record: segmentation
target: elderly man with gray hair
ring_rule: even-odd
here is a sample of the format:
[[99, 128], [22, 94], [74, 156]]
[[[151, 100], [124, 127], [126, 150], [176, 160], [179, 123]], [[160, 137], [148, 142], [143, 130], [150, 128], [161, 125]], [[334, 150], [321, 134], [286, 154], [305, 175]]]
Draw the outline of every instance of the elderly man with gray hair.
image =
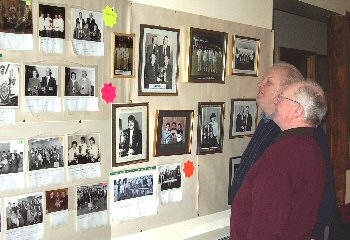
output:
[[311, 239], [312, 231], [317, 218], [318, 211], [324, 191], [326, 179], [326, 162], [319, 145], [314, 136], [314, 130], [321, 122], [327, 111], [327, 104], [324, 92], [316, 82], [308, 81], [290, 83], [274, 100], [275, 108], [273, 120], [282, 130], [273, 143], [262, 155], [247, 174], [246, 178], [232, 203], [231, 230], [231, 238], [235, 240], [246, 239], [262, 239], [307, 240]]

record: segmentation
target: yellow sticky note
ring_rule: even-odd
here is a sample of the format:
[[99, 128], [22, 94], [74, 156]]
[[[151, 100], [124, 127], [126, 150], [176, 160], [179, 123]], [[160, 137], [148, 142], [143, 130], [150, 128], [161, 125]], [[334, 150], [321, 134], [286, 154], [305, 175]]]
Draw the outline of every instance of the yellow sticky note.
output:
[[27, 0], [26, 3], [26, 5], [31, 5], [31, 1], [29, 0]]
[[106, 26], [108, 26], [113, 27], [117, 22], [117, 15], [118, 17], [117, 11], [116, 13], [113, 6], [111, 9], [111, 7], [107, 5], [105, 9], [103, 11], [103, 18], [105, 22]]

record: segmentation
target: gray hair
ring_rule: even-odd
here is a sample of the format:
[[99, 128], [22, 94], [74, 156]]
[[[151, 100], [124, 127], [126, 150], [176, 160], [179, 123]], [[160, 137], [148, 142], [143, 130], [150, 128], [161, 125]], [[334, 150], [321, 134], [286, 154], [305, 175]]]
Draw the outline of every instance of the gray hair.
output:
[[308, 80], [303, 82], [295, 94], [297, 101], [303, 106], [305, 113], [305, 120], [315, 127], [320, 124], [327, 111], [327, 102], [324, 91], [320, 85], [316, 82], [312, 80]]
[[293, 65], [286, 62], [281, 61], [281, 62], [276, 63], [270, 68], [280, 69], [286, 72], [286, 78], [284, 82], [285, 85], [289, 85], [296, 82], [300, 82], [305, 81], [305, 79], [299, 70]]

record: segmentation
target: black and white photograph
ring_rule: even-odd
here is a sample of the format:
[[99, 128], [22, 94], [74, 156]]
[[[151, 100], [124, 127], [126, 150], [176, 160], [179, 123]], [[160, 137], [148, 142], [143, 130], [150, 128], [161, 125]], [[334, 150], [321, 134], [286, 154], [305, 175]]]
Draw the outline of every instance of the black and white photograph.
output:
[[233, 49], [232, 72], [233, 74], [242, 75], [247, 75], [258, 76], [258, 67], [259, 53], [260, 43], [259, 39], [252, 38], [234, 35], [233, 38]]
[[154, 179], [152, 174], [148, 174], [150, 175], [146, 175], [135, 177], [126, 178], [115, 180], [114, 181], [114, 202], [142, 197], [150, 195], [153, 195], [153, 183]]
[[198, 153], [201, 154], [213, 153], [222, 152], [223, 146], [223, 129], [224, 109], [224, 102], [199, 102], [198, 107], [199, 114], [198, 137]]
[[236, 172], [239, 167], [241, 160], [241, 156], [237, 156], [235, 157], [231, 157], [229, 160], [229, 183], [228, 190], [229, 188], [228, 195], [228, 204], [231, 205], [231, 184], [233, 181]]
[[135, 34], [112, 33], [112, 65], [113, 63], [112, 72], [112, 77], [117, 78], [123, 78], [121, 77], [129, 78], [134, 76], [134, 42]]
[[100, 148], [100, 141], [99, 134], [92, 133], [90, 134], [68, 135], [68, 166], [80, 164], [96, 163], [101, 161]]
[[23, 172], [24, 149], [24, 141], [22, 140], [12, 140], [10, 141], [0, 141], [0, 175], [14, 173], [18, 173]]
[[51, 66], [29, 65], [25, 65], [25, 96], [27, 97], [50, 96], [54, 97], [59, 95], [58, 87], [59, 75], [59, 71], [57, 66]]
[[179, 36], [180, 30], [171, 28], [141, 24], [140, 27], [140, 44], [139, 57], [140, 61], [139, 68], [139, 95], [177, 95], [178, 60], [179, 50]]
[[88, 214], [96, 212], [99, 212], [107, 210], [107, 185], [106, 181], [101, 183], [81, 186], [76, 187], [77, 198], [77, 216]]
[[154, 156], [169, 155], [177, 155], [186, 154], [191, 152], [192, 135], [193, 125], [193, 110], [157, 110], [157, 122], [156, 127], [157, 137], [155, 137], [155, 141]]
[[41, 223], [43, 223], [43, 198], [42, 194], [33, 194], [35, 195], [23, 196], [17, 198], [13, 197], [11, 198], [5, 199], [6, 213], [6, 220], [7, 230], [24, 227]]
[[258, 111], [257, 104], [255, 99], [231, 99], [231, 103], [230, 126], [230, 132], [229, 136], [230, 138], [246, 136], [251, 136], [254, 132], [256, 128], [257, 121], [258, 115], [257, 117]]
[[46, 205], [46, 213], [50, 213], [57, 212], [68, 209], [68, 188], [64, 188], [62, 189], [58, 189], [47, 191], [45, 193], [46, 199], [45, 197]]
[[141, 161], [148, 161], [148, 103], [133, 104], [113, 104], [112, 107], [112, 151], [113, 166], [116, 166], [133, 163]]
[[58, 38], [64, 39], [65, 37], [65, 9], [64, 7], [60, 7], [47, 5], [39, 4], [38, 28], [39, 37]]
[[20, 82], [19, 75], [19, 64], [17, 63], [4, 62], [0, 62], [0, 108], [3, 107], [18, 107], [19, 89]]
[[28, 1], [24, 0], [0, 0], [0, 32], [20, 34], [33, 34], [32, 8], [32, 4], [27, 4]]
[[96, 69], [94, 68], [87, 68], [69, 67], [65, 67], [65, 96], [95, 96], [95, 83]]
[[62, 137], [55, 137], [51, 138], [28, 139], [28, 153], [29, 171], [34, 171], [38, 170], [55, 168], [59, 168], [64, 166], [63, 142]]
[[181, 183], [181, 168], [180, 164], [167, 164], [169, 165], [164, 165], [159, 167], [159, 174], [158, 183], [160, 186], [161, 191], [171, 190], [172, 189], [181, 188], [182, 184]]
[[224, 83], [225, 80], [226, 66], [227, 41], [228, 35], [227, 33], [209, 30], [200, 29], [191, 27], [190, 30], [189, 60], [189, 65], [188, 69], [189, 73], [189, 82], [216, 83]]
[[79, 40], [99, 42], [103, 42], [103, 17], [101, 12], [97, 12], [80, 9], [76, 9], [72, 8], [71, 13], [71, 35], [73, 39]]

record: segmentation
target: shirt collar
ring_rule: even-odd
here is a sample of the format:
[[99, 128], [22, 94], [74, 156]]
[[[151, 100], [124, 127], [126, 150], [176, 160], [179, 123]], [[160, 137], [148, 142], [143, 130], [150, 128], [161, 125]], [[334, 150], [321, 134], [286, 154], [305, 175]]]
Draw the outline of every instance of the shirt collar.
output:
[[274, 113], [271, 114], [267, 116], [265, 112], [262, 112], [261, 116], [261, 120], [262, 118], [266, 124], [268, 122], [272, 120], [273, 120], [274, 114]]
[[297, 127], [299, 128], [294, 128], [283, 131], [276, 137], [276, 141], [280, 139], [282, 139], [288, 137], [302, 135], [313, 133], [314, 129], [315, 128], [309, 127]]

